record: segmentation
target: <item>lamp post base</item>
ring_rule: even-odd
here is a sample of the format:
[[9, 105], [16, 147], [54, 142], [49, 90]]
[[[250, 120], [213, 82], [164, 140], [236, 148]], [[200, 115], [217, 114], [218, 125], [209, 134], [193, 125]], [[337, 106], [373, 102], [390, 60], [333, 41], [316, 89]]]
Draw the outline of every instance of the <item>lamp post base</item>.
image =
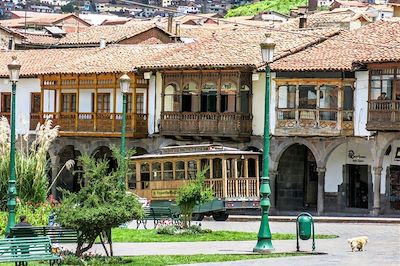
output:
[[259, 239], [255, 247], [253, 248], [253, 252], [260, 253], [270, 253], [274, 251], [276, 249], [274, 249], [272, 244], [271, 239]]

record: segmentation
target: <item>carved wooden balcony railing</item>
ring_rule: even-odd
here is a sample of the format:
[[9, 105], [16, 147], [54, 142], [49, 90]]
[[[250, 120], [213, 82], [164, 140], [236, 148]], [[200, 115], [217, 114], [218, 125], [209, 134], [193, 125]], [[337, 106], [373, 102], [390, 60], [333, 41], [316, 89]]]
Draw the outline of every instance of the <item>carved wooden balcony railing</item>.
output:
[[160, 131], [162, 135], [173, 136], [190, 136], [194, 137], [198, 136], [207, 137], [217, 137], [246, 138], [250, 137], [252, 132], [252, 116], [248, 114], [232, 113], [224, 113], [204, 112], [200, 113], [188, 112], [163, 112], [161, 116], [161, 126]]
[[324, 136], [347, 135], [352, 135], [354, 127], [353, 122], [353, 111], [349, 110], [327, 109], [277, 109], [277, 119], [275, 131], [277, 135], [290, 135], [303, 136], [320, 135]]
[[[230, 179], [232, 178], [224, 179], [205, 179], [205, 183], [208, 187], [212, 188], [214, 192], [214, 196], [218, 198], [248, 198], [250, 197], [255, 198], [259, 198], [259, 182], [257, 178], [253, 178], [249, 177], [250, 178], [236, 178]], [[223, 183], [226, 182], [226, 184]]]
[[368, 103], [368, 116], [367, 129], [376, 131], [383, 130], [389, 130], [387, 131], [396, 130], [400, 130], [400, 100], [370, 100]]
[[[58, 113], [50, 112], [46, 112], [42, 114], [38, 113], [31, 113], [30, 127], [31, 131], [35, 129], [38, 122], [44, 122], [44, 120], [49, 119], [53, 120], [53, 125], [60, 125], [60, 135], [87, 136], [111, 136], [117, 137], [121, 136], [122, 118], [122, 113], [94, 113], [88, 112], [84, 113], [64, 112]], [[148, 129], [147, 125], [148, 119], [147, 114], [132, 114], [128, 113], [126, 116], [126, 137], [142, 137], [147, 135]]]

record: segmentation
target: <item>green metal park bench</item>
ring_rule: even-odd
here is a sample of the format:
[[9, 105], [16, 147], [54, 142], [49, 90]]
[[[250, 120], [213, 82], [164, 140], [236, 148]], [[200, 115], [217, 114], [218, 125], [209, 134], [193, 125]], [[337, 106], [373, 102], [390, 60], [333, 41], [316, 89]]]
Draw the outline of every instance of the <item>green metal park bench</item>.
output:
[[144, 217], [140, 219], [137, 219], [137, 230], [139, 227], [141, 223], [146, 230], [147, 228], [147, 221], [149, 220], [153, 220], [154, 226], [155, 229], [159, 223], [165, 220], [169, 220], [170, 221], [174, 224], [179, 224], [180, 222], [180, 218], [178, 214], [173, 213], [169, 207], [145, 207], [144, 210]]
[[43, 236], [47, 236], [51, 239], [52, 243], [77, 243], [78, 235], [79, 235], [77, 231], [73, 229], [64, 228], [60, 227], [48, 227], [44, 226], [42, 227], [36, 226], [34, 227], [15, 227], [10, 229], [10, 237], [28, 237]]
[[16, 266], [27, 266], [29, 261], [49, 261], [49, 265], [61, 265], [61, 257], [51, 252], [52, 245], [49, 237], [45, 236], [39, 236], [37, 237], [13, 238], [0, 239], [0, 262], [15, 262]]

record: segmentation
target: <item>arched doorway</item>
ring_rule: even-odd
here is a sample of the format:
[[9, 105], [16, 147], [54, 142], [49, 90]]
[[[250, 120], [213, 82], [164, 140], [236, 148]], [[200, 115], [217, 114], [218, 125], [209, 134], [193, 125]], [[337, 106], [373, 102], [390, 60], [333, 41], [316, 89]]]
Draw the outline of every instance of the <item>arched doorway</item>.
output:
[[109, 168], [108, 171], [109, 173], [116, 170], [118, 165], [117, 162], [117, 160], [112, 156], [112, 152], [110, 148], [106, 146], [100, 146], [94, 151], [92, 155], [96, 160], [96, 161], [103, 160], [107, 160], [109, 164]]
[[276, 196], [277, 208], [280, 210], [316, 210], [317, 204], [318, 179], [316, 160], [312, 152], [307, 146], [300, 144], [294, 144], [287, 148], [280, 158], [278, 168], [278, 175], [276, 185]]
[[[67, 190], [73, 192], [77, 192], [80, 190], [82, 183], [81, 177], [82, 173], [78, 159], [81, 155], [80, 151], [76, 150], [73, 145], [68, 145], [63, 148], [58, 154], [59, 158], [59, 169], [61, 170], [66, 162], [70, 160], [74, 160], [74, 168], [69, 170], [68, 171], [65, 167], [60, 174], [56, 183], [56, 187]], [[56, 195], [57, 199], [63, 197], [61, 192], [57, 190]]]
[[135, 147], [131, 149], [135, 150], [134, 151], [133, 157], [134, 156], [138, 156], [146, 154], [148, 154], [148, 151], [145, 149], [141, 147]]

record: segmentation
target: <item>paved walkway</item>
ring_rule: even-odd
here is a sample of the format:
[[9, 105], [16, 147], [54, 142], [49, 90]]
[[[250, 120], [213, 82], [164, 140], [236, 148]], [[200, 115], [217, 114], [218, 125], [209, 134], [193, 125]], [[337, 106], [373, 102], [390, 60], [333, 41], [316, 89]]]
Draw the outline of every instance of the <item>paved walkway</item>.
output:
[[[294, 259], [297, 265], [363, 265], [399, 265], [400, 259], [400, 225], [396, 224], [348, 224], [326, 223], [316, 223], [316, 234], [332, 234], [339, 235], [339, 238], [326, 240], [316, 240], [316, 251], [328, 253], [327, 255], [282, 258], [240, 261], [234, 262], [197, 264], [200, 265], [266, 265], [266, 263], [273, 263], [273, 265], [293, 265]], [[164, 255], [215, 254], [250, 254], [257, 241], [217, 241], [215, 242], [190, 242], [168, 243], [114, 243], [114, 252], [117, 256], [140, 255]], [[201, 223], [203, 228], [209, 228], [215, 230], [226, 230], [258, 232], [259, 222], [216, 222], [206, 221]], [[347, 238], [364, 235], [369, 236], [369, 243], [367, 244], [365, 252], [352, 252], [347, 242]], [[295, 251], [297, 243], [293, 240], [284, 240], [282, 241], [273, 241], [276, 252], [288, 252]], [[272, 232], [291, 233], [295, 233], [295, 223], [271, 222], [271, 228]], [[307, 251], [311, 251], [311, 241], [301, 241], [300, 246], [301, 250]], [[98, 253], [103, 253], [100, 245], [96, 245], [91, 251]], [[70, 244], [68, 248], [73, 248]]]

